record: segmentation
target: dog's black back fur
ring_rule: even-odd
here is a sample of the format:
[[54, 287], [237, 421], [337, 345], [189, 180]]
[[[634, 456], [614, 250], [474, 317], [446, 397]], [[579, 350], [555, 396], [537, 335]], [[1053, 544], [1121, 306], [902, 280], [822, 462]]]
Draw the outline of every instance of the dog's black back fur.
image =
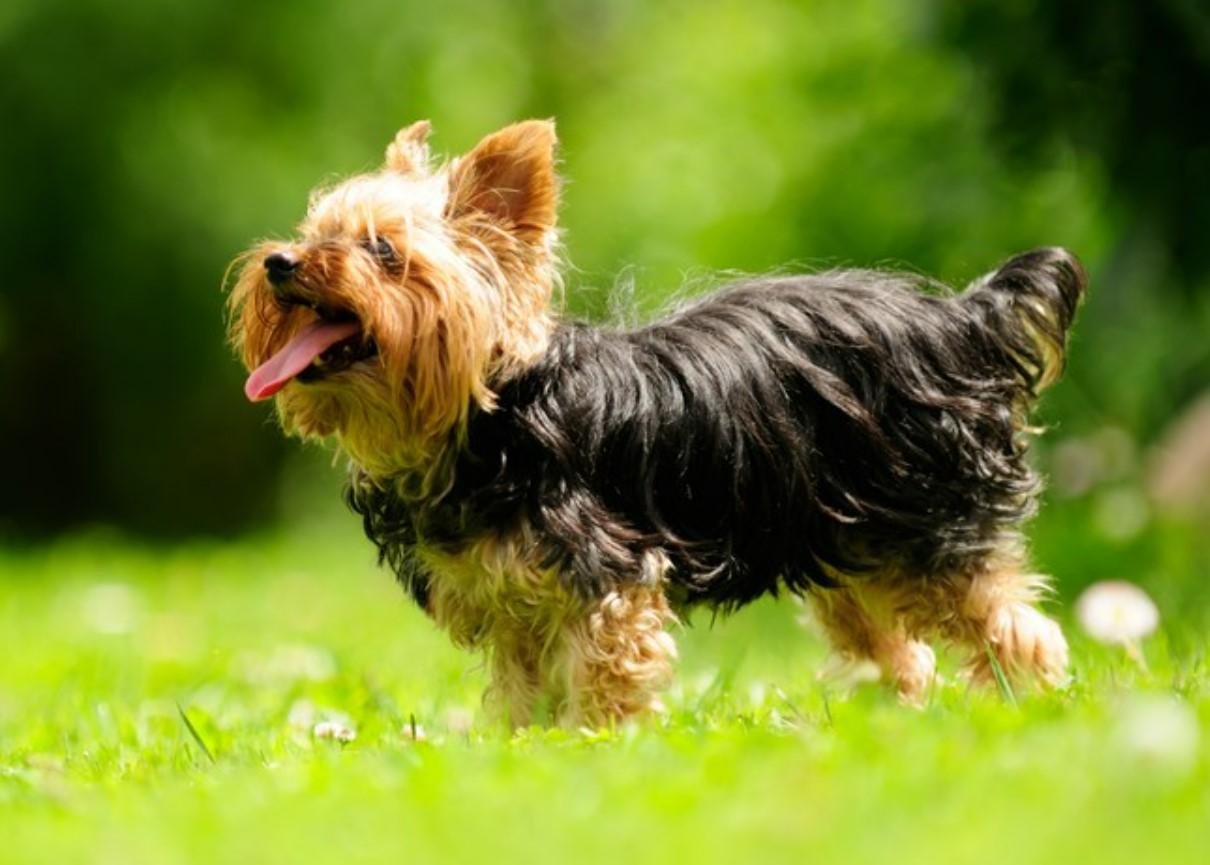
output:
[[1023, 427], [1038, 390], [1061, 368], [1067, 334], [1085, 285], [1083, 269], [1067, 251], [1046, 248], [1019, 256], [960, 295], [920, 291], [930, 285], [918, 277], [865, 270], [737, 282], [646, 327], [620, 331], [567, 323], [557, 328], [545, 355], [524, 374], [500, 386], [498, 409], [473, 415], [446, 491], [426, 499], [407, 500], [365, 477], [354, 477], [348, 498], [386, 561], [423, 604], [429, 579], [413, 550], [418, 543], [455, 551], [488, 534], [530, 539], [544, 563], [559, 568], [571, 587], [593, 596], [618, 583], [652, 577], [665, 556], [674, 599], [732, 608], [784, 586], [793, 591], [830, 583], [835, 575], [887, 570], [924, 576], [974, 568], [1010, 538], [1032, 512], [1039, 483], [1026, 463]]

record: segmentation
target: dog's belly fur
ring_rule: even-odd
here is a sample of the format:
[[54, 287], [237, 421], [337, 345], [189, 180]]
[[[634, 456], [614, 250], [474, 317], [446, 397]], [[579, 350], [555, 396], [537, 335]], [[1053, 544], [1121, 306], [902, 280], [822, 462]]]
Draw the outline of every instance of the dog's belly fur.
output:
[[451, 466], [445, 493], [411, 501], [380, 483], [354, 478], [349, 502], [365, 516], [367, 532], [418, 600], [427, 605], [440, 563], [473, 560], [475, 550], [504, 546], [534, 572], [550, 572], [575, 597], [598, 598], [619, 587], [661, 581], [672, 602], [734, 608], [783, 587], [795, 592], [864, 575], [921, 578], [972, 571], [1013, 540], [1018, 525], [1031, 513], [1038, 485], [1025, 460], [1025, 417], [1038, 390], [1054, 375], [1083, 281], [1064, 252], [1045, 250], [1021, 257], [960, 296], [932, 296], [918, 291], [919, 279], [858, 270], [736, 283], [647, 327], [621, 331], [564, 323], [552, 332], [547, 350], [530, 369], [499, 387], [496, 409], [473, 414]]

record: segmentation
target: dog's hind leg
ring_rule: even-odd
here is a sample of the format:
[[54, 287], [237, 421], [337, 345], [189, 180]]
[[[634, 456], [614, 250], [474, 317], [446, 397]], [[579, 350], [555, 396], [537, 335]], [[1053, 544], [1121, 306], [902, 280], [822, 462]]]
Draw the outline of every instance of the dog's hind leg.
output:
[[1060, 626], [1035, 606], [1048, 592], [1047, 577], [1026, 572], [1015, 556], [991, 563], [973, 574], [944, 580], [940, 583], [948, 588], [948, 612], [943, 630], [949, 638], [966, 646], [970, 653], [966, 669], [976, 681], [991, 681], [993, 673], [989, 650], [1008, 677], [1033, 676], [1048, 686], [1058, 686], [1067, 679], [1068, 647]]
[[866, 584], [816, 590], [810, 596], [816, 615], [834, 650], [843, 660], [852, 662], [871, 661], [877, 665], [883, 679], [894, 686], [903, 702], [913, 705], [923, 705], [935, 676], [935, 657], [931, 646], [915, 637], [896, 605], [896, 594], [872, 582]]

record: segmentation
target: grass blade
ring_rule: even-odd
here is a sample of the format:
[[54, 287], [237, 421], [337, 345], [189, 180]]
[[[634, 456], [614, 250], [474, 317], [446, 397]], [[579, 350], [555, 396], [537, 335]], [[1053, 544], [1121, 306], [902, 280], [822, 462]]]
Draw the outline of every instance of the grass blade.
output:
[[195, 742], [211, 763], [217, 763], [216, 759], [181, 705], [177, 701], [178, 712], [187, 730]]
[[1013, 707], [1017, 707], [1017, 701], [1010, 683], [990, 644], [985, 642], [985, 650], [989, 664], [998, 687], [1005, 701]]

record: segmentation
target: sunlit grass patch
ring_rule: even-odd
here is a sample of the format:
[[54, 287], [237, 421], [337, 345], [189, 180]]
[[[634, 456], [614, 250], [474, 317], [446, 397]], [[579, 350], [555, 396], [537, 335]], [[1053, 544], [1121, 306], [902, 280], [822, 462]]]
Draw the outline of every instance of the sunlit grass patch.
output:
[[1158, 633], [1139, 645], [1147, 665], [1083, 636], [1069, 620], [1074, 659], [1072, 683], [1058, 692], [971, 690], [956, 675], [956, 658], [942, 658], [943, 679], [920, 711], [906, 710], [876, 685], [849, 691], [816, 681], [824, 647], [799, 624], [793, 603], [761, 603], [724, 622], [700, 616], [681, 636], [683, 662], [663, 716], [643, 724], [601, 731], [528, 730], [512, 735], [484, 720], [478, 700], [485, 679], [477, 658], [455, 651], [375, 566], [353, 527], [311, 536], [151, 550], [93, 538], [0, 559], [0, 861], [200, 862], [441, 861], [720, 861], [1072, 862], [1203, 861], [1210, 810], [1210, 690], [1204, 604], [1164, 608]]

